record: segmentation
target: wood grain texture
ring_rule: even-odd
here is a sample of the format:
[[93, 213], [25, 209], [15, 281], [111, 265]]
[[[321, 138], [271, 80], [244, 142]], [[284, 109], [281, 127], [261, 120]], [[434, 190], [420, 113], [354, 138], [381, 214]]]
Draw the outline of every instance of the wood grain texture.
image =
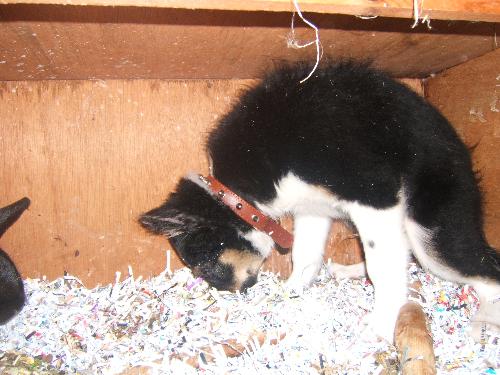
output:
[[[203, 144], [207, 129], [227, 106], [244, 82], [235, 82], [93, 81], [58, 81], [54, 82], [14, 82], [0, 84], [0, 121], [1, 179], [0, 206], [26, 194], [32, 201], [31, 207], [2, 239], [2, 246], [9, 251], [24, 277], [58, 277], [66, 271], [79, 277], [89, 285], [113, 280], [116, 270], [126, 274], [128, 265], [132, 266], [136, 275], [151, 276], [164, 269], [167, 240], [146, 234], [135, 221], [139, 214], [161, 203], [172, 189], [180, 176], [191, 170], [208, 171]], [[180, 267], [180, 261], [173, 256], [173, 267]]]
[[[243, 79], [260, 77], [263, 70], [279, 62], [315, 58], [315, 47], [296, 49], [287, 47], [287, 40], [290, 30], [291, 13], [250, 12], [123, 7], [38, 6], [37, 5], [0, 5], [0, 80], [5, 80], [156, 79]], [[433, 21], [431, 30], [422, 25], [412, 30], [410, 19], [377, 18], [369, 20], [348, 16], [321, 14], [308, 14], [309, 19], [319, 27], [324, 59], [349, 57], [373, 60], [380, 67], [400, 77], [425, 77], [493, 50], [497, 23], [480, 23]], [[310, 41], [315, 34], [296, 19], [296, 38], [302, 42]]]
[[441, 74], [426, 81], [425, 89], [427, 98], [449, 119], [467, 145], [473, 149], [472, 154], [474, 166], [480, 177], [480, 185], [484, 194], [485, 227], [487, 239], [492, 246], [500, 249], [500, 137], [500, 49], [496, 51], [446, 71]]
[[[238, 10], [249, 11], [292, 11], [293, 7], [291, 0], [152, 0], [2, 0], [1, 3], [50, 4], [103, 6], [132, 6], [195, 9]], [[299, 0], [299, 4], [302, 11], [325, 13], [331, 13], [368, 16], [401, 17], [411, 18], [414, 14], [414, 5], [412, 0]], [[500, 2], [496, 0], [427, 0], [418, 2], [421, 10], [422, 15], [427, 15], [433, 19], [480, 21], [500, 21]]]

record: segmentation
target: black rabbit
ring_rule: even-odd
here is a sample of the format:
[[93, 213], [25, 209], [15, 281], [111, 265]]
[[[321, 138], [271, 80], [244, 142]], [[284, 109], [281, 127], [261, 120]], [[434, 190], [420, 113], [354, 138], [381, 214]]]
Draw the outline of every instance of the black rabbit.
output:
[[[14, 264], [7, 254], [0, 248], [0, 324], [4, 324], [22, 310], [26, 300], [23, 282]], [[10, 205], [0, 209], [0, 238], [8, 228], [17, 220], [30, 204], [29, 198], [22, 198], [22, 199]]]

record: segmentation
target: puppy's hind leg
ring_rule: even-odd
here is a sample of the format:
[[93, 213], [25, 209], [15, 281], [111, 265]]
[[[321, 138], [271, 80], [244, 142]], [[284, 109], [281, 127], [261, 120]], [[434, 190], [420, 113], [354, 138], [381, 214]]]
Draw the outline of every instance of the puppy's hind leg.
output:
[[359, 232], [364, 249], [368, 274], [374, 286], [375, 292], [375, 305], [370, 317], [369, 323], [374, 332], [391, 342], [393, 341], [394, 330], [400, 308], [407, 300], [407, 270], [409, 251], [409, 243], [403, 225], [404, 209], [402, 203], [388, 209], [378, 209], [368, 206], [364, 206], [354, 202], [349, 209], [351, 217]]
[[292, 251], [293, 271], [286, 283], [288, 288], [300, 291], [311, 284], [317, 276], [322, 264], [324, 251], [331, 225], [330, 217], [303, 215], [296, 215], [294, 219], [294, 241]]

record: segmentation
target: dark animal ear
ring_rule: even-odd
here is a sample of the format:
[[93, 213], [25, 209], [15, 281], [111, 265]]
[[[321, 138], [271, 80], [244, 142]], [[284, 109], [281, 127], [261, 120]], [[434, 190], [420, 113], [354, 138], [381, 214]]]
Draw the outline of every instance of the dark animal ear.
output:
[[15, 222], [28, 207], [30, 204], [30, 200], [25, 197], [14, 203], [0, 209], [0, 236], [2, 236], [7, 229]]
[[164, 235], [169, 238], [174, 237], [187, 232], [190, 232], [200, 227], [200, 218], [184, 213], [177, 209], [168, 207], [164, 205], [143, 214], [139, 219], [139, 221], [142, 226], [153, 233]]

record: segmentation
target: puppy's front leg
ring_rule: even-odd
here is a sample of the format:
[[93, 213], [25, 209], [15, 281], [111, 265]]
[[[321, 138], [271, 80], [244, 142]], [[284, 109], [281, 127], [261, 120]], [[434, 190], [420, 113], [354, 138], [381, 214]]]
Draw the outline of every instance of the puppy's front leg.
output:
[[377, 209], [355, 203], [349, 208], [350, 215], [358, 230], [363, 244], [368, 274], [374, 286], [375, 292], [375, 304], [369, 323], [374, 331], [392, 343], [395, 325], [400, 309], [407, 299], [407, 268], [409, 252], [409, 244], [406, 234], [403, 229], [404, 210], [401, 204], [388, 209]]
[[325, 245], [327, 240], [331, 225], [331, 219], [327, 217], [304, 215], [297, 215], [294, 219], [294, 242], [292, 252], [293, 269], [292, 273], [287, 281], [287, 287], [300, 291], [311, 284], [316, 277], [322, 264]]

